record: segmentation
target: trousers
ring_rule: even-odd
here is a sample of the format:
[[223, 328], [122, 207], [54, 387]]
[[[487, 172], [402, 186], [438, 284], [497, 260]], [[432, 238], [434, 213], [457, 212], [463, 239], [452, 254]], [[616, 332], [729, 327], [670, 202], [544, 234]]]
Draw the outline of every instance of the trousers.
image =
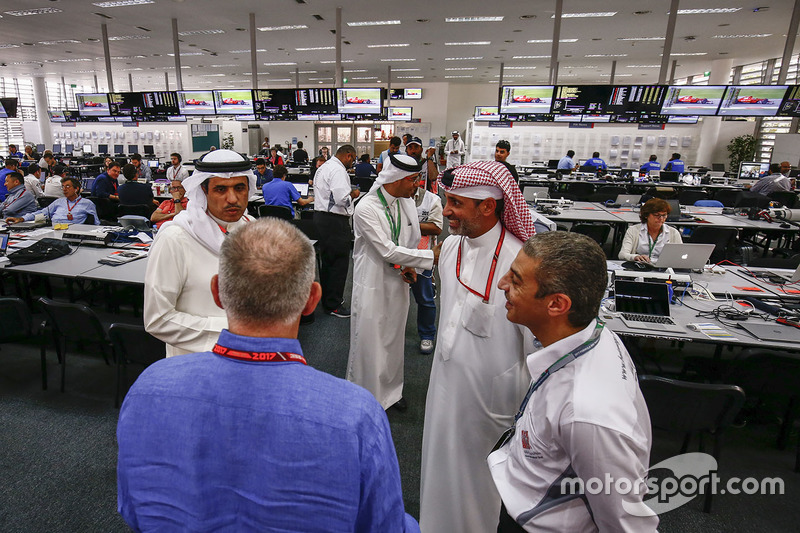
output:
[[418, 332], [421, 339], [425, 339], [434, 340], [436, 333], [436, 309], [434, 295], [432, 270], [427, 270], [417, 276], [417, 281], [411, 285], [412, 294], [418, 306], [417, 321]]
[[338, 308], [344, 302], [344, 290], [348, 273], [352, 234], [349, 217], [315, 210], [314, 217], [314, 224], [318, 234], [321, 253], [320, 281], [322, 288], [322, 297], [321, 302], [325, 311], [332, 311]]

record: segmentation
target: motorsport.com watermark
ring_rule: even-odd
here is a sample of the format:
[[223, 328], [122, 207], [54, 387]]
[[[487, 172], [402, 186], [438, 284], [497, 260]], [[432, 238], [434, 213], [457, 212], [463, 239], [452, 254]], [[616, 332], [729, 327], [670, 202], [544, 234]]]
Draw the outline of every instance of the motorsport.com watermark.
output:
[[[689, 502], [697, 496], [708, 494], [784, 495], [784, 479], [778, 477], [761, 479], [732, 477], [725, 481], [717, 475], [717, 461], [713, 456], [703, 453], [688, 453], [673, 457], [650, 467], [649, 474], [646, 479], [631, 480], [624, 478], [614, 478], [607, 472], [603, 479], [594, 477], [586, 479], [574, 478], [566, 478], [561, 481], [561, 494], [613, 494], [638, 496], [645, 495], [643, 502], [622, 500], [623, 508], [630, 514], [637, 516], [649, 516], [673, 510]], [[662, 471], [670, 471], [665, 475], [655, 475]]]

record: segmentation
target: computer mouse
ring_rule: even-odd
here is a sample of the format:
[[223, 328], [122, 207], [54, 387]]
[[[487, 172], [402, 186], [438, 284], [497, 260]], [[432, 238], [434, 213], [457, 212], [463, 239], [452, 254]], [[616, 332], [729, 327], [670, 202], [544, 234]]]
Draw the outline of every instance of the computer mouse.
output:
[[780, 228], [782, 228], [787, 229], [791, 227], [791, 225], [785, 222], [784, 222], [780, 224]]

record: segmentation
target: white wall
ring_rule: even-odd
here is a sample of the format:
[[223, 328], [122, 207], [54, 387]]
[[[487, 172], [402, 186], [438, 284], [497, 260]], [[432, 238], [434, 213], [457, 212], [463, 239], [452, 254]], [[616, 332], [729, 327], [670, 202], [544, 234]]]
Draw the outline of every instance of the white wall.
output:
[[475, 106], [496, 106], [498, 101], [498, 83], [485, 83], [483, 84], [455, 84], [450, 86], [447, 102], [447, 121], [445, 129], [437, 134], [435, 128], [432, 133], [438, 136], [444, 135], [447, 139], [451, 138], [451, 132], [457, 130], [461, 132], [462, 137], [465, 137], [466, 130], [468, 121], [474, 116]]
[[97, 146], [101, 144], [109, 144], [109, 150], [113, 152], [113, 145], [120, 144], [125, 145], [125, 154], [128, 150], [128, 145], [137, 145], [139, 152], [143, 154], [143, 145], [153, 145], [156, 157], [164, 161], [169, 159], [169, 154], [173, 152], [181, 153], [186, 160], [199, 156], [190, 152], [191, 146], [190, 129], [188, 123], [140, 123], [138, 127], [124, 127], [122, 123], [108, 122], [78, 123], [71, 127], [65, 127], [61, 124], [53, 124], [54, 139], [43, 142], [49, 150], [55, 142], [64, 145], [69, 143], [74, 145], [76, 150], [80, 150], [83, 144], [91, 144], [93, 153], [98, 153]]

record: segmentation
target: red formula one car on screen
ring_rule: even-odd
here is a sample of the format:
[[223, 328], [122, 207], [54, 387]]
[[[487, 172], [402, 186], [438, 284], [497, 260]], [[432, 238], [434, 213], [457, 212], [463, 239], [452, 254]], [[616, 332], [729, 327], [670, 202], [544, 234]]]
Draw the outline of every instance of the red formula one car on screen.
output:
[[185, 102], [186, 105], [200, 105], [205, 106], [209, 105], [209, 103], [203, 100], [191, 99], [187, 99]]
[[83, 103], [84, 107], [103, 107], [103, 104], [90, 101], [86, 101]]
[[532, 97], [525, 95], [519, 96], [513, 96], [513, 102], [524, 103], [544, 103], [543, 99], [536, 97]]
[[705, 98], [701, 98], [690, 96], [682, 96], [677, 99], [677, 103], [700, 104], [707, 104], [711, 103], [709, 99]]
[[369, 99], [364, 99], [356, 97], [348, 97], [347, 99], [347, 103], [350, 104], [372, 104], [372, 101]]
[[740, 97], [736, 100], [735, 104], [772, 104], [773, 102], [767, 98], [759, 98], [751, 96], [743, 96], [745, 97]]
[[244, 105], [247, 103], [243, 100], [238, 100], [230, 98], [223, 98], [222, 103], [225, 105]]

